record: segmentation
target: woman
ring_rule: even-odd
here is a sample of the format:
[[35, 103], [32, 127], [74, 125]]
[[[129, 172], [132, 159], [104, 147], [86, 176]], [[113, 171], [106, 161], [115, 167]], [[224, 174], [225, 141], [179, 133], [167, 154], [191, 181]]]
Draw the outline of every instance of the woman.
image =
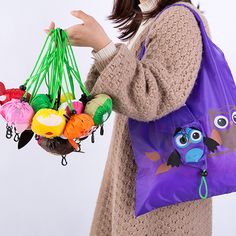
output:
[[[121, 38], [125, 41], [129, 40], [128, 44], [114, 44], [94, 18], [81, 11], [71, 12], [74, 16], [82, 20], [85, 24], [73, 26], [67, 29], [71, 41], [74, 46], [84, 46], [93, 48], [94, 64], [91, 69], [85, 84], [92, 95], [103, 93], [108, 94], [113, 100], [113, 109], [116, 113], [115, 120], [108, 158], [100, 191], [90, 234], [92, 236], [105, 236], [109, 235], [120, 236], [135, 235], [139, 236], [174, 235], [202, 235], [206, 236], [211, 235], [212, 225], [212, 200], [208, 199], [182, 203], [158, 209], [137, 218], [134, 217], [135, 185], [136, 166], [134, 160], [131, 144], [128, 133], [128, 117], [143, 121], [151, 121], [159, 118], [182, 106], [191, 92], [199, 70], [202, 56], [202, 42], [200, 30], [193, 14], [186, 8], [182, 6], [175, 6], [168, 9], [155, 20], [156, 14], [165, 7], [179, 1], [173, 0], [115, 0], [113, 12], [109, 19], [116, 21], [121, 32]], [[142, 41], [148, 36], [148, 44], [146, 54], [142, 61], [136, 60]], [[208, 25], [206, 20], [198, 8], [192, 5], [190, 0], [180, 2], [195, 9], [200, 15], [210, 36]], [[175, 94], [170, 94], [170, 87], [175, 90]], [[48, 30], [55, 28], [53, 22]]]

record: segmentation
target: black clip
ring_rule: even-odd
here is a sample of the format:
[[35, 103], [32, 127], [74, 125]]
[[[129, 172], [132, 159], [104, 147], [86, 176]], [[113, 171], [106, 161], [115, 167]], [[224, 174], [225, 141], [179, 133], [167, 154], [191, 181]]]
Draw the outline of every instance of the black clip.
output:
[[14, 129], [15, 133], [14, 139], [12, 139], [16, 142], [19, 142], [20, 138], [19, 132], [18, 134], [15, 127]]
[[11, 139], [13, 136], [13, 127], [8, 125], [7, 123], [6, 128], [6, 137], [7, 139]]
[[94, 143], [95, 143], [95, 139], [94, 132], [96, 131], [93, 131], [91, 137], [91, 142]]
[[104, 134], [104, 124], [102, 124], [100, 128], [100, 135], [103, 136]]
[[62, 159], [61, 163], [64, 167], [65, 166], [68, 164], [66, 159], [66, 155], [62, 155]]

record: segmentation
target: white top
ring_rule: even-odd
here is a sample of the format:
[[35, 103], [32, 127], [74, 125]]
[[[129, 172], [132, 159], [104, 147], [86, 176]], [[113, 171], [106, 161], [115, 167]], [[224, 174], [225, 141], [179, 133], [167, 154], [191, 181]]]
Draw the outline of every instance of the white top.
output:
[[[128, 48], [131, 49], [134, 44], [139, 36], [143, 31], [152, 21], [150, 18], [148, 21], [142, 22], [142, 23], [139, 28], [137, 32], [134, 37], [129, 40], [128, 44]], [[147, 0], [147, 1], [141, 4], [139, 4], [139, 6], [141, 10], [143, 13], [148, 12], [152, 10], [156, 7], [157, 3], [157, 1], [155, 0]]]
[[[100, 65], [99, 66], [101, 70], [105, 68], [106, 66], [106, 60], [113, 56], [116, 52], [117, 49], [115, 44], [112, 42], [105, 47], [99, 51], [98, 52], [92, 51], [95, 61], [98, 61]], [[142, 22], [137, 32], [134, 37], [130, 39], [127, 45], [130, 50], [139, 36], [143, 31], [152, 21], [150, 18], [148, 21]], [[147, 0], [143, 3], [139, 4], [139, 6], [142, 12], [147, 12], [153, 10], [156, 6], [157, 4], [157, 0]], [[104, 60], [104, 64], [102, 63]]]

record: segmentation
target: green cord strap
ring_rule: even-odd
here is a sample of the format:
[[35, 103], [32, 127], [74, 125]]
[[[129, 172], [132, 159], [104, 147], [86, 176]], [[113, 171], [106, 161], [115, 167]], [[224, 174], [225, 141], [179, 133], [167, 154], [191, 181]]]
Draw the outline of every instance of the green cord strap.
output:
[[[201, 198], [202, 199], [206, 199], [208, 196], [208, 185], [206, 180], [207, 172], [206, 170], [203, 170], [201, 174], [202, 175], [201, 178], [201, 183], [199, 187], [199, 195]], [[202, 193], [202, 189], [204, 185], [205, 189], [205, 194]]]
[[47, 37], [42, 49], [35, 65], [32, 72], [31, 71], [31, 76], [30, 74], [29, 79], [27, 79], [24, 85], [27, 86], [27, 85], [29, 81], [36, 69], [39, 63], [41, 57], [45, 49], [50, 37], [52, 33], [53, 32], [50, 32]]
[[[47, 92], [52, 101], [51, 108], [56, 109], [60, 103], [60, 97], [61, 92], [62, 92], [71, 111], [73, 109], [72, 100], [75, 99], [75, 93], [74, 80], [78, 83], [82, 93], [89, 97], [90, 94], [86, 89], [81, 79], [79, 71], [68, 35], [64, 30], [58, 28], [50, 31], [42, 48], [38, 58], [32, 72], [29, 77], [24, 84], [26, 86], [26, 90], [24, 96], [26, 98], [28, 94], [32, 89], [30, 103], [38, 93], [40, 88], [44, 85], [47, 89]], [[72, 97], [68, 95], [72, 93]]]
[[[37, 93], [40, 87], [44, 80], [44, 78], [47, 74], [49, 68], [51, 64], [54, 59], [54, 52], [52, 49], [53, 40], [50, 41], [48, 48], [45, 53], [43, 58], [41, 59], [46, 47], [46, 44], [51, 34], [51, 32], [47, 38], [42, 50], [41, 51], [38, 59], [37, 60], [36, 64], [34, 67], [33, 71], [28, 79], [26, 80], [25, 85], [27, 88], [27, 89], [24, 96], [25, 98], [30, 89], [34, 86], [33, 92], [32, 93], [31, 100]], [[39, 64], [40, 60], [41, 62], [39, 66]], [[52, 37], [53, 39], [53, 34]], [[36, 70], [37, 68], [37, 72]], [[34, 73], [35, 71], [35, 75]]]
[[72, 49], [72, 46], [69, 39], [67, 32], [64, 31], [66, 35], [68, 44], [69, 45], [68, 50], [69, 48], [68, 52], [70, 53], [68, 53], [71, 60], [72, 64], [75, 69], [76, 76], [75, 76], [80, 86], [80, 88], [84, 94], [86, 94], [88, 97], [90, 94], [87, 90], [82, 82], [80, 74], [78, 68], [75, 57], [74, 53]]

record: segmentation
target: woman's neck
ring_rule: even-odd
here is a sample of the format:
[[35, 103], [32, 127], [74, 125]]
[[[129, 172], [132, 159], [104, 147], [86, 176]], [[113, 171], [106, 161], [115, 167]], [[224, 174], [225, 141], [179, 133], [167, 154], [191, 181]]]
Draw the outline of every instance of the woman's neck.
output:
[[155, 9], [158, 1], [161, 1], [159, 0], [139, 0], [140, 2], [139, 6], [142, 12], [149, 12]]

